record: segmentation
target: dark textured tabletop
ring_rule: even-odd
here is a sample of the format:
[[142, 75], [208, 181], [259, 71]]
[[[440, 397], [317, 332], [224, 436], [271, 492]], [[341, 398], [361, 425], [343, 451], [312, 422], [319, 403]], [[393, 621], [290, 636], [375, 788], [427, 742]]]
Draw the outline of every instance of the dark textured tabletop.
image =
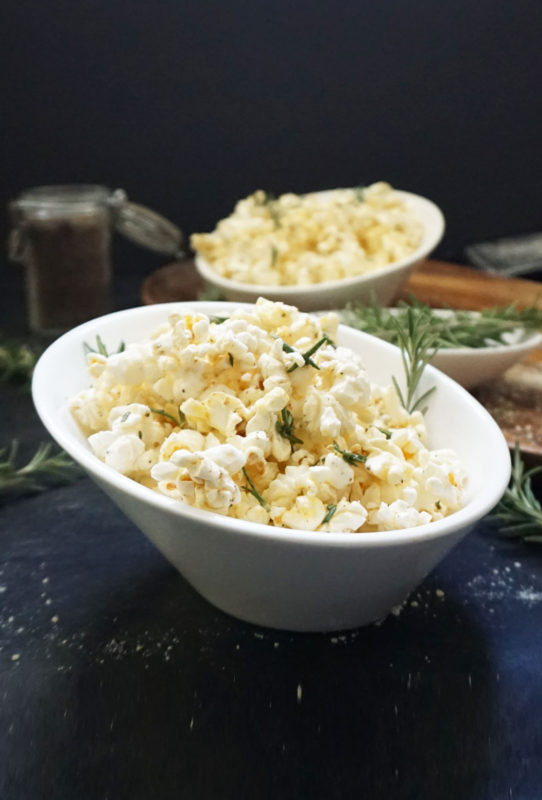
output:
[[[482, 522], [398, 610], [380, 625], [337, 634], [301, 635], [256, 628], [224, 615], [202, 600], [144, 537], [87, 478], [37, 495], [5, 501], [0, 507], [0, 799], [5, 800], [111, 800], [269, 798], [393, 798], [415, 800], [538, 800], [542, 793], [542, 549], [500, 539], [493, 524]], [[46, 438], [25, 389], [1, 385], [0, 390], [0, 447], [18, 437], [23, 456]], [[21, 290], [14, 278], [3, 277], [3, 332], [24, 332]], [[130, 286], [117, 303], [129, 304], [138, 287]]]

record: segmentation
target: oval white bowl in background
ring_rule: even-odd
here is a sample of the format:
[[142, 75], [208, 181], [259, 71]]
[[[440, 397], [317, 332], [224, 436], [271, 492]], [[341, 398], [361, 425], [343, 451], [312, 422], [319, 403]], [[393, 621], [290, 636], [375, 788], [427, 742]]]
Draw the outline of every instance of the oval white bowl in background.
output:
[[439, 243], [444, 233], [445, 224], [442, 212], [432, 201], [418, 195], [403, 191], [397, 191], [404, 203], [422, 223], [424, 230], [422, 242], [411, 255], [394, 263], [357, 276], [303, 286], [272, 286], [260, 284], [250, 284], [229, 279], [219, 275], [205, 259], [196, 253], [195, 263], [198, 271], [207, 284], [217, 290], [227, 301], [254, 302], [259, 296], [293, 305], [304, 311], [320, 310], [333, 307], [342, 308], [349, 302], [364, 302], [374, 299], [382, 305], [387, 305], [392, 301], [408, 278], [413, 269], [427, 257]]
[[[69, 410], [69, 398], [90, 385], [82, 343], [95, 341], [98, 334], [111, 350], [121, 342], [141, 341], [173, 312], [195, 310], [214, 315], [226, 315], [239, 304], [195, 302], [166, 304], [123, 310], [86, 323], [61, 336], [43, 354], [35, 367], [32, 390], [36, 410], [52, 436], [159, 549], [195, 589], [212, 604], [238, 618], [260, 625], [296, 631], [327, 631], [354, 628], [384, 618], [394, 606], [399, 605], [459, 540], [498, 502], [509, 480], [510, 460], [507, 444], [495, 421], [469, 393], [445, 375], [429, 366], [422, 377], [421, 391], [435, 384], [426, 418], [431, 448], [452, 447], [458, 454], [469, 475], [464, 508], [448, 517], [424, 526], [394, 532], [331, 534], [277, 528], [205, 512], [156, 493], [105, 465], [91, 451]], [[372, 381], [388, 384], [392, 375], [402, 376], [400, 350], [374, 337], [341, 325], [338, 341], [361, 353]]]

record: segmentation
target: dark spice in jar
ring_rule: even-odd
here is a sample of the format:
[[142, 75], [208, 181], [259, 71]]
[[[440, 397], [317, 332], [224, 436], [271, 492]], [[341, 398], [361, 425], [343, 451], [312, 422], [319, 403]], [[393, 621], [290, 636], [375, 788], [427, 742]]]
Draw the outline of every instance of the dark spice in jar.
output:
[[35, 330], [54, 331], [67, 329], [82, 322], [107, 312], [111, 307], [111, 263], [110, 252], [111, 234], [109, 214], [105, 208], [88, 212], [74, 213], [47, 218], [29, 217], [24, 224], [24, 234], [26, 241], [26, 255], [25, 262], [30, 325]]
[[123, 189], [111, 190], [104, 186], [89, 184], [67, 184], [36, 187], [23, 192], [9, 204], [12, 227], [9, 239], [9, 258], [25, 267], [28, 319], [31, 330], [48, 335], [56, 335], [80, 323], [108, 312], [112, 307], [111, 287], [112, 281], [111, 241], [114, 230], [118, 231], [137, 244], [178, 259], [184, 257], [182, 231], [169, 221], [147, 208], [129, 201]]

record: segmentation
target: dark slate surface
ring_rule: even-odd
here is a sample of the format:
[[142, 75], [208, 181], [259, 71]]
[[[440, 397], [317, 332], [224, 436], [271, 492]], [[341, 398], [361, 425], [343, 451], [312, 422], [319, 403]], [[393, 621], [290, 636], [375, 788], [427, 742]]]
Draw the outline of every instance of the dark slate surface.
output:
[[[1, 800], [109, 800], [269, 798], [395, 798], [413, 800], [537, 800], [542, 795], [542, 678], [542, 551], [498, 539], [492, 526], [483, 524], [458, 547], [400, 611], [380, 625], [335, 635], [299, 635], [260, 629], [237, 621], [212, 608], [194, 592], [153, 547], [87, 478], [73, 485], [5, 503], [0, 508], [0, 794]], [[0, 443], [19, 437], [24, 455], [45, 437], [26, 393], [4, 387], [0, 388]]]

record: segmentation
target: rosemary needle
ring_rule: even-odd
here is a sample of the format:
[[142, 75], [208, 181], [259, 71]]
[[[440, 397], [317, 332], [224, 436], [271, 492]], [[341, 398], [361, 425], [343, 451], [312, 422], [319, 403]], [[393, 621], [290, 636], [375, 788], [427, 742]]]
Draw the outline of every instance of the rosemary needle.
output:
[[270, 511], [270, 507], [268, 503], [258, 491], [255, 486], [248, 474], [245, 467], [243, 467], [242, 471], [249, 485], [241, 487], [248, 493], [251, 494], [264, 509], [269, 512]]
[[[84, 344], [84, 348], [87, 353], [98, 353], [107, 357], [110, 355], [103, 341], [98, 334], [96, 337], [96, 344], [94, 347], [85, 342]], [[124, 341], [121, 341], [115, 353], [122, 353], [125, 349], [125, 345]]]
[[53, 484], [70, 483], [82, 475], [79, 468], [63, 451], [53, 454], [51, 444], [41, 443], [29, 461], [24, 466], [17, 466], [16, 460], [18, 449], [18, 441], [13, 441], [8, 451], [6, 448], [0, 450], [0, 500], [8, 494], [41, 492]]

